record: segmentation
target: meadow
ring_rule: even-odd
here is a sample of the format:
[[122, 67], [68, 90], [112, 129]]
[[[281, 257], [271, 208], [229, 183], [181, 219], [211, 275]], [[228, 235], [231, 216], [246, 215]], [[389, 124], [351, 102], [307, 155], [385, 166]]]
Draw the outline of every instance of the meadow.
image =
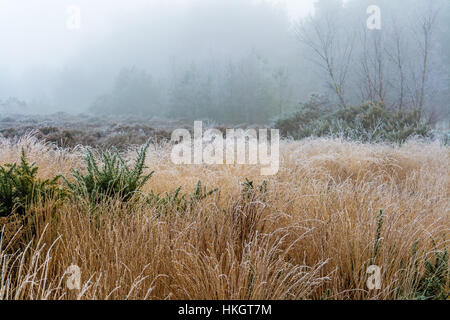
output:
[[[363, 143], [327, 138], [312, 138], [299, 141], [282, 140], [280, 166], [278, 175], [262, 177], [258, 166], [242, 165], [174, 165], [170, 160], [171, 145], [167, 142], [149, 144], [135, 190], [126, 195], [109, 193], [100, 197], [99, 189], [85, 188], [84, 192], [77, 192], [77, 181], [86, 183], [90, 164], [85, 159], [88, 147], [63, 148], [29, 135], [18, 139], [0, 138], [0, 167], [10, 163], [20, 163], [22, 151], [37, 170], [33, 177], [57, 191], [34, 197], [13, 214], [5, 214], [0, 220], [1, 235], [0, 256], [0, 299], [314, 299], [447, 299], [449, 291], [448, 249], [450, 178], [450, 148], [440, 143], [410, 140], [401, 145]], [[131, 173], [141, 154], [132, 147], [120, 151], [121, 157], [111, 168], [127, 166]], [[370, 290], [367, 285], [369, 265], [381, 267], [381, 288]], [[81, 287], [73, 290], [67, 285], [71, 265], [80, 267]], [[113, 154], [102, 158], [101, 151], [93, 149], [92, 156], [102, 174]], [[67, 179], [52, 180], [59, 173]]]

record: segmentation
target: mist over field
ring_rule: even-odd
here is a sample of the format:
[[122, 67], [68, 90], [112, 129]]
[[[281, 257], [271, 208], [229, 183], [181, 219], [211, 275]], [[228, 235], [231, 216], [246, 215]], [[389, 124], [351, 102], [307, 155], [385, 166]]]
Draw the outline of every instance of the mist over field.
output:
[[[23, 113], [32, 114], [57, 112], [130, 115], [137, 114], [174, 119], [208, 119], [223, 123], [269, 123], [278, 117], [295, 110], [301, 102], [307, 102], [311, 94], [325, 95], [335, 104], [356, 105], [369, 101], [381, 101], [391, 108], [413, 109], [418, 107], [426, 109], [426, 118], [433, 123], [448, 120], [449, 76], [449, 2], [440, 0], [376, 1], [380, 11], [381, 29], [368, 30], [367, 23], [372, 15], [366, 11], [372, 3], [364, 0], [334, 1], [248, 1], [244, 0], [138, 1], [41, 1], [39, 5], [26, 1], [3, 1], [0, 12], [0, 42], [2, 46], [0, 65], [0, 97], [2, 113]], [[329, 42], [326, 48], [321, 45], [326, 38]], [[323, 60], [325, 50], [329, 61]]]
[[[294, 46], [290, 45], [289, 22], [286, 8], [269, 3], [254, 4], [250, 1], [98, 1], [80, 1], [76, 3], [68, 1], [50, 1], [46, 0], [37, 5], [24, 1], [4, 1], [0, 15], [0, 38], [3, 45], [0, 66], [2, 71], [0, 99], [4, 100], [13, 97], [26, 101], [28, 106], [23, 112], [32, 113], [63, 111], [75, 113], [88, 111], [99, 97], [113, 91], [121, 71], [132, 70], [133, 80], [138, 81], [156, 93], [137, 92], [149, 114], [166, 115], [170, 104], [170, 88], [191, 72], [203, 80], [209, 73], [246, 59], [270, 59], [275, 64], [285, 65], [295, 55]], [[80, 10], [80, 29], [69, 30], [66, 25], [70, 18], [69, 6], [76, 4]], [[133, 110], [123, 106], [121, 112], [125, 113]], [[164, 108], [155, 112], [157, 102]], [[22, 110], [3, 110], [7, 112], [22, 112]]]
[[449, 253], [450, 199], [450, 0], [0, 0], [0, 300], [69, 299], [112, 300], [448, 300], [450, 291]]

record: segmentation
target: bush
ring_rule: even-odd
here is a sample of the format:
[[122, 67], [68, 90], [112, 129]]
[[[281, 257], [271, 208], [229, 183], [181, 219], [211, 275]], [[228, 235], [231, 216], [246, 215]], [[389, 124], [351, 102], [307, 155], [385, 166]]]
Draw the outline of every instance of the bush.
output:
[[448, 285], [449, 280], [448, 273], [448, 253], [446, 249], [444, 251], [435, 251], [435, 258], [433, 262], [429, 260], [425, 261], [425, 274], [420, 280], [418, 289], [416, 293], [416, 299], [421, 300], [445, 300], [449, 298]]
[[167, 192], [163, 195], [159, 194], [156, 194], [152, 191], [147, 200], [148, 203], [156, 208], [157, 212], [157, 217], [170, 215], [173, 212], [177, 212], [181, 213], [192, 212], [195, 207], [197, 203], [214, 194], [218, 189], [216, 188], [209, 190], [205, 187], [202, 187], [200, 179], [197, 183], [194, 193], [190, 194], [180, 194], [181, 186], [176, 189], [172, 194]]
[[103, 152], [101, 158], [101, 167], [100, 169], [91, 151], [88, 151], [85, 159], [87, 167], [87, 174], [82, 174], [79, 170], [74, 170], [72, 174], [74, 179], [73, 183], [64, 177], [66, 183], [74, 196], [87, 197], [93, 203], [98, 203], [102, 201], [114, 198], [125, 202], [129, 201], [134, 194], [140, 191], [147, 181], [150, 179], [154, 172], [144, 175], [145, 163], [146, 154], [149, 146], [149, 142], [147, 142], [138, 153], [138, 157], [132, 168], [128, 166], [118, 152]]
[[330, 107], [327, 103], [315, 97], [309, 102], [302, 105], [298, 111], [291, 115], [277, 121], [275, 126], [280, 129], [282, 135], [296, 139], [300, 139], [312, 136], [320, 137], [325, 136], [335, 136], [357, 140], [364, 142], [374, 142], [385, 141], [398, 143], [402, 143], [412, 136], [431, 137], [430, 128], [421, 122], [419, 112], [417, 111], [395, 112], [387, 108], [383, 104], [371, 102], [358, 106], [351, 106], [334, 111]]
[[34, 163], [29, 164], [26, 158], [24, 150], [22, 149], [20, 164], [7, 164], [4, 166], [0, 166], [0, 217], [7, 217], [15, 213], [20, 215], [24, 215], [27, 208], [31, 205], [35, 203], [40, 199], [46, 199], [60, 193], [61, 191], [58, 185], [59, 176], [54, 177], [53, 179], [43, 180], [37, 178], [38, 168]]
[[432, 134], [437, 140], [441, 142], [442, 145], [446, 146], [450, 146], [450, 131], [442, 130], [434, 130]]
[[[299, 108], [293, 113], [285, 115], [279, 119], [275, 121], [276, 127], [281, 130], [281, 134], [285, 136], [290, 136], [295, 137], [299, 132], [299, 130], [305, 129], [310, 126], [311, 123], [317, 120], [325, 117], [331, 113], [332, 109], [327, 98], [323, 96], [313, 94], [309, 101], [301, 104]], [[302, 135], [307, 135], [305, 131]]]
[[260, 196], [265, 196], [267, 193], [267, 182], [265, 179], [259, 186], [255, 186], [253, 181], [252, 181], [247, 178], [245, 178], [245, 180], [242, 184], [243, 188], [242, 193], [243, 200], [249, 201], [253, 201], [259, 197]]

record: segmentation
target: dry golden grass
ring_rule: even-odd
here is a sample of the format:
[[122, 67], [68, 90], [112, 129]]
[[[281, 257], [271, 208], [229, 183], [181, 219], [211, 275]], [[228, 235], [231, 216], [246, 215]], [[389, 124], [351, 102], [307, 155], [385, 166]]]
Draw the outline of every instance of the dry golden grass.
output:
[[[449, 165], [450, 149], [433, 143], [410, 142], [400, 147], [364, 144], [326, 139], [317, 139], [298, 142], [282, 142], [280, 172], [272, 177], [261, 177], [258, 166], [176, 166], [171, 163], [169, 146], [151, 146], [147, 160], [148, 168], [157, 172], [145, 187], [144, 192], [171, 192], [181, 185], [186, 192], [193, 190], [198, 179], [209, 188], [219, 187], [219, 192], [199, 203], [194, 213], [173, 212], [167, 216], [158, 216], [156, 208], [142, 203], [122, 204], [118, 202], [101, 205], [95, 215], [89, 214], [83, 201], [68, 200], [62, 203], [49, 202], [31, 209], [36, 219], [33, 239], [27, 232], [18, 230], [18, 223], [4, 223], [8, 241], [0, 246], [0, 299], [305, 299], [412, 299], [419, 280], [424, 275], [424, 261], [433, 257], [436, 251], [448, 247], [450, 179]], [[58, 173], [69, 174], [72, 168], [82, 168], [84, 149], [56, 150], [29, 137], [16, 144], [0, 139], [0, 164], [17, 161], [22, 147], [26, 149], [28, 158], [36, 162], [40, 169], [39, 174], [46, 178]], [[264, 194], [254, 193], [249, 201], [242, 198], [242, 183], [246, 177], [260, 184], [265, 178], [269, 190]], [[368, 291], [366, 269], [371, 263], [382, 267], [382, 289]], [[67, 268], [73, 263], [81, 268], [82, 289], [70, 291], [66, 288]], [[384, 213], [377, 253], [374, 255], [379, 212], [381, 208]], [[136, 154], [130, 151], [125, 157], [132, 159]], [[16, 240], [10, 238], [17, 231]]]

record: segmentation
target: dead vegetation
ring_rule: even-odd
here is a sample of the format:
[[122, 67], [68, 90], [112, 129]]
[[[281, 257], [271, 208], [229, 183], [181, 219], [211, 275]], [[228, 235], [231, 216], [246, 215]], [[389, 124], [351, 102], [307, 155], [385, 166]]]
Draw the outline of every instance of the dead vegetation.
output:
[[[438, 143], [409, 142], [401, 146], [361, 143], [327, 139], [313, 139], [296, 142], [281, 142], [281, 168], [278, 174], [263, 180], [258, 166], [176, 166], [170, 162], [170, 146], [164, 143], [150, 145], [146, 159], [147, 174], [155, 170], [153, 177], [142, 187], [141, 196], [168, 194], [165, 201], [145, 201], [139, 197], [125, 203], [118, 198], [99, 203], [93, 211], [86, 200], [71, 197], [63, 201], [52, 199], [32, 205], [26, 212], [33, 220], [32, 231], [12, 216], [2, 222], [3, 233], [0, 255], [0, 299], [343, 299], [445, 299], [449, 293], [448, 263], [449, 199], [450, 193], [449, 148]], [[85, 170], [83, 159], [86, 151], [80, 147], [71, 150], [57, 149], [30, 136], [17, 141], [0, 139], [0, 164], [19, 161], [22, 147], [30, 160], [36, 161], [41, 179], [49, 179], [59, 173], [69, 177], [72, 169]], [[180, 186], [183, 194], [195, 195], [198, 179], [206, 190], [219, 189], [187, 206], [176, 205], [174, 193]], [[380, 266], [382, 271], [382, 289], [368, 291], [366, 269], [371, 263]], [[69, 290], [66, 284], [68, 267], [74, 264], [81, 267], [81, 290]], [[126, 162], [136, 159], [136, 151], [124, 151], [122, 155]]]

